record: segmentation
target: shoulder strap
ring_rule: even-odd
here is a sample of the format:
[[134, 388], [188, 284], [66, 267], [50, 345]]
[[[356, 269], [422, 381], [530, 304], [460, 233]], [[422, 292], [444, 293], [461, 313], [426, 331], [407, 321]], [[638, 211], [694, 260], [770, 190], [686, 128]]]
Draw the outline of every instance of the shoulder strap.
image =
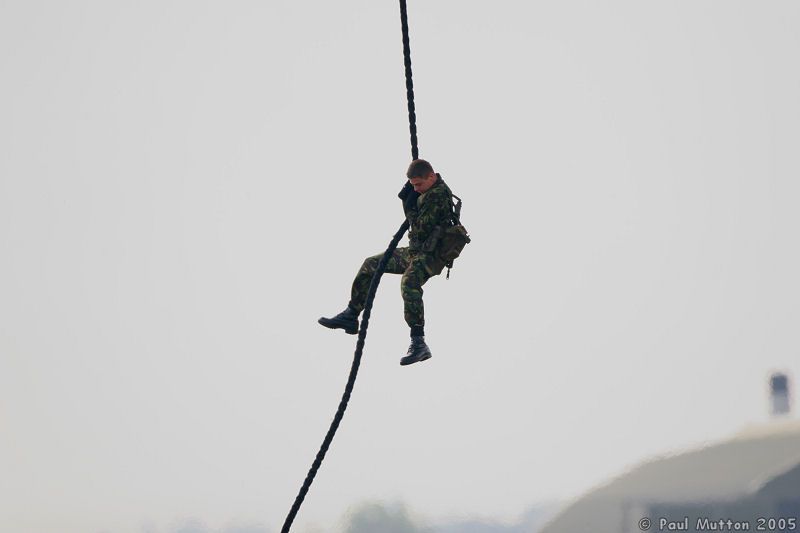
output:
[[455, 225], [460, 225], [460, 216], [462, 204], [462, 200], [454, 194], [451, 196], [457, 201], [452, 204], [452, 220]]
[[[451, 191], [451, 197], [457, 201], [453, 202], [451, 198], [452, 218], [452, 223], [455, 225], [460, 225], [460, 216], [462, 204], [462, 200]], [[453, 267], [453, 259], [446, 266], [447, 270], [446, 279], [449, 280], [450, 275], [450, 271]]]

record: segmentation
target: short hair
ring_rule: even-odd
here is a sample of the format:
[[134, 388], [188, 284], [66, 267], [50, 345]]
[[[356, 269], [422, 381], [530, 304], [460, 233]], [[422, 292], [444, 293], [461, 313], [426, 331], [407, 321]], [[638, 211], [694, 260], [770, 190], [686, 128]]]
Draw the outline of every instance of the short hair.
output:
[[410, 179], [416, 177], [423, 177], [428, 175], [434, 172], [433, 168], [429, 162], [425, 160], [421, 159], [417, 159], [412, 161], [408, 168], [407, 173], [407, 178]]

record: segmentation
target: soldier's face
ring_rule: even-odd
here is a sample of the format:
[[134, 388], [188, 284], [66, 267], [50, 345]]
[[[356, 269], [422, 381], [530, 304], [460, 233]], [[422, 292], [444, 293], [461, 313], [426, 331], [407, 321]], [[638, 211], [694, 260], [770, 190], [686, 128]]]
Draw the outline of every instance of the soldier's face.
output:
[[426, 176], [417, 176], [409, 179], [409, 180], [415, 191], [419, 193], [423, 193], [427, 191], [433, 185], [436, 180], [436, 175], [433, 171]]

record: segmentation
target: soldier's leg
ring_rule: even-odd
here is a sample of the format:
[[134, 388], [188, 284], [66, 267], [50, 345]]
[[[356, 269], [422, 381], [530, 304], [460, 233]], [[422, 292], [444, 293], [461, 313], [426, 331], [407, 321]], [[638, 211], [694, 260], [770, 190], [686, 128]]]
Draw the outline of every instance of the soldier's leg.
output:
[[[384, 254], [382, 253], [366, 258], [353, 281], [351, 292], [351, 298], [349, 304], [350, 307], [360, 313], [363, 310], [367, 295], [368, 290], [373, 276], [377, 269], [378, 265]], [[409, 253], [406, 247], [396, 248], [392, 256], [390, 257], [385, 270], [386, 273], [401, 274], [407, 270], [409, 261]]]
[[431, 276], [433, 271], [427, 263], [429, 259], [426, 255], [416, 255], [410, 258], [408, 267], [404, 273], [401, 283], [401, 290], [405, 307], [405, 319], [410, 328], [411, 342], [406, 355], [400, 359], [400, 364], [404, 366], [427, 360], [432, 357], [431, 351], [424, 339], [424, 308], [422, 299], [423, 291], [422, 286]]
[[404, 302], [404, 313], [405, 319], [411, 330], [411, 337], [420, 337], [424, 336], [424, 318], [423, 291], [422, 287], [427, 280], [431, 277], [430, 271], [426, 266], [426, 256], [420, 254], [409, 258], [408, 266], [403, 274], [401, 282], [401, 291]]

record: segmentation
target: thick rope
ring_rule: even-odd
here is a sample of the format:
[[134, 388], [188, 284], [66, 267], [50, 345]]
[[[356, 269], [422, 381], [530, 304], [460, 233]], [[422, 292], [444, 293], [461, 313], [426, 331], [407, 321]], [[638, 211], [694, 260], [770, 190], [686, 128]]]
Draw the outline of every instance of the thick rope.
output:
[[[394, 236], [379, 263], [371, 281], [367, 295], [353, 361], [347, 383], [334, 418], [320, 448], [299, 492], [281, 529], [281, 533], [289, 533], [292, 524], [322, 462], [326, 454], [343, 417], [354, 386], [361, 360], [374, 298], [383, 273], [399, 242], [409, 227], [408, 221], [404, 221]], [[403, 38], [404, 58], [411, 144], [412, 159], [418, 159], [418, 147], [416, 129], [416, 124], [408, 30], [406, 0], [400, 0], [402, 34]]]
[[348, 380], [336, 413], [319, 451], [309, 471], [297, 497], [288, 515], [281, 531], [283, 533], [288, 533], [292, 523], [309, 489], [331, 443], [345, 412], [358, 373], [367, 331], [373, 301], [382, 275], [400, 240], [408, 228], [408, 223], [406, 220], [397, 231], [380, 261], [369, 287], [355, 352]]
[[415, 108], [411, 62], [406, 0], [400, 0], [401, 21], [401, 25], [403, 40], [403, 47], [407, 95], [409, 124], [411, 146], [412, 160], [418, 159], [418, 145]]

